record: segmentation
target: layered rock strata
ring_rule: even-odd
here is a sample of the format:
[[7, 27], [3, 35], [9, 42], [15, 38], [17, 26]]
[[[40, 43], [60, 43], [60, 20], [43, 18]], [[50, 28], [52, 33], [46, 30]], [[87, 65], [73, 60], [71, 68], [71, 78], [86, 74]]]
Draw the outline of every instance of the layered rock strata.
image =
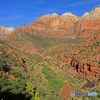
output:
[[100, 77], [100, 69], [97, 65], [85, 63], [83, 62], [81, 62], [73, 58], [74, 57], [67, 56], [63, 54], [59, 54], [58, 57], [59, 59], [67, 63], [68, 65], [69, 63], [72, 67], [76, 68], [76, 69], [79, 74], [83, 74], [85, 76], [91, 76], [96, 77]]
[[96, 7], [90, 12], [92, 13], [87, 12], [81, 17], [79, 17], [71, 13], [72, 12], [67, 12], [62, 15], [58, 15], [55, 13], [51, 14], [53, 15], [48, 14], [41, 17], [37, 18], [35, 22], [33, 22], [28, 26], [29, 25], [24, 25], [21, 27], [16, 28], [15, 32], [16, 30], [17, 32], [21, 30], [27, 32], [29, 32], [31, 34], [38, 35], [44, 37], [64, 38], [70, 39], [81, 38], [87, 38], [93, 36], [93, 34], [100, 32], [100, 7]]

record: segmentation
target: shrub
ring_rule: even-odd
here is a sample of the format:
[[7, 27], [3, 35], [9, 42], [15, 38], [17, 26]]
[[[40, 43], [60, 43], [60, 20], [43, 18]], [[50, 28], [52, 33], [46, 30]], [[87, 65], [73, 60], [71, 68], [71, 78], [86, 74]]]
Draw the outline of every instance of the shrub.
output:
[[12, 70], [11, 73], [15, 78], [22, 77], [22, 72], [21, 74], [20, 70], [15, 69], [17, 70]]

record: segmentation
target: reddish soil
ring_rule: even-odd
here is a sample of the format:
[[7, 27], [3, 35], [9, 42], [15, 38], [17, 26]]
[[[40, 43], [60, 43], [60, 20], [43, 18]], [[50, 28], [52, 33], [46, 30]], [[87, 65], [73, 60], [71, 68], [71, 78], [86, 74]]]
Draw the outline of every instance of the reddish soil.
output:
[[11, 74], [9, 75], [7, 71], [6, 75], [13, 79], [14, 79], [16, 78], [12, 75]]
[[[59, 94], [62, 96], [63, 100], [68, 100], [68, 97], [71, 97], [70, 94], [71, 91], [76, 92], [76, 90], [72, 87], [71, 87], [68, 85], [66, 85], [60, 92]], [[73, 96], [76, 97], [78, 96]]]
[[51, 57], [49, 56], [44, 57], [47, 59], [48, 59]]
[[1, 54], [2, 54], [1, 50], [0, 53]]

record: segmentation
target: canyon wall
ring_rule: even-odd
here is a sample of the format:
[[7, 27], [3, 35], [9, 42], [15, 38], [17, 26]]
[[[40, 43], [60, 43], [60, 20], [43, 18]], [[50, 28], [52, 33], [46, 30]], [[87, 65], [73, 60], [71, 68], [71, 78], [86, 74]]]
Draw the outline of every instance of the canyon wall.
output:
[[97, 65], [93, 64], [89, 64], [87, 63], [81, 62], [73, 58], [74, 57], [67, 56], [63, 54], [59, 54], [58, 56], [59, 60], [61, 60], [67, 63], [68, 65], [69, 63], [72, 67], [76, 68], [76, 69], [79, 74], [83, 74], [84, 76], [88, 76], [99, 77], [100, 79], [100, 69]]

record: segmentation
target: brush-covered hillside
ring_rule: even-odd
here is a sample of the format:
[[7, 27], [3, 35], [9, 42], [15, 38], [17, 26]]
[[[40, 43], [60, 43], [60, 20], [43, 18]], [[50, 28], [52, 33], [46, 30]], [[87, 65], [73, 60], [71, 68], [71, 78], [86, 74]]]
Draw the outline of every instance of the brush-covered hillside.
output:
[[[70, 39], [52, 38], [44, 37], [33, 35], [32, 35], [27, 32], [19, 31], [21, 32], [16, 32], [9, 37], [4, 40], [1, 41], [1, 47], [0, 51], [1, 57], [4, 57], [4, 60], [3, 65], [1, 62], [1, 72], [2, 73], [5, 74], [8, 78], [4, 80], [6, 80], [5, 84], [0, 85], [2, 90], [1, 92], [4, 97], [1, 98], [5, 97], [4, 93], [9, 90], [12, 94], [13, 92], [12, 88], [8, 89], [10, 88], [9, 84], [14, 84], [8, 82], [13, 82], [18, 79], [18, 85], [16, 81], [16, 86], [13, 87], [15, 88], [19, 88], [19, 84], [21, 84], [25, 82], [19, 83], [19, 79], [21, 82], [22, 80], [26, 82], [24, 85], [25, 85], [24, 90], [23, 89], [19, 90], [24, 95], [20, 96], [23, 100], [23, 98], [30, 100], [33, 98], [42, 100], [63, 100], [63, 99], [59, 93], [66, 84], [74, 88], [78, 88], [77, 91], [79, 91], [77, 92], [98, 90], [100, 93], [99, 89], [98, 89], [100, 86], [97, 78], [94, 78], [90, 80], [94, 81], [98, 88], [91, 89], [84, 88], [86, 89], [82, 90], [78, 87], [84, 86], [83, 85], [86, 81], [85, 79], [77, 76], [70, 75], [65, 73], [55, 66], [51, 61], [51, 59], [61, 67], [67, 71], [76, 73], [72, 67], [72, 66], [63, 61], [59, 61], [58, 57], [58, 53], [59, 54], [63, 53], [65, 56], [69, 56], [73, 57], [78, 60], [84, 62], [91, 63], [95, 62], [96, 65], [99, 66], [100, 54], [100, 33], [94, 36], [87, 39], [79, 38], [81, 39]], [[17, 94], [20, 95], [15, 91], [10, 98], [13, 98], [13, 95]], [[7, 88], [4, 87], [6, 83], [8, 84], [6, 86]], [[2, 92], [4, 88], [6, 88], [4, 92]], [[5, 64], [7, 64], [7, 68], [6, 69]], [[3, 77], [1, 81], [4, 81]], [[1, 73], [1, 76], [2, 77], [3, 76]], [[86, 98], [82, 99], [85, 100], [85, 99]]]
[[86, 40], [87, 39], [82, 38], [80, 39], [68, 39], [60, 41], [59, 40], [59, 44], [56, 45], [48, 48], [45, 50], [43, 50], [45, 51], [41, 53], [46, 57], [49, 56], [53, 58], [54, 59], [56, 57], [58, 57], [58, 54], [66, 52], [68, 50], [70, 50], [70, 48], [74, 47], [79, 44]]
[[[0, 99], [8, 100], [8, 98], [11, 99], [15, 98], [15, 100], [54, 100], [63, 100], [60, 94], [59, 93], [63, 87], [67, 84], [72, 87], [75, 88], [81, 87], [85, 80], [80, 78], [81, 77], [74, 77], [70, 75], [65, 73], [57, 68], [55, 65], [50, 62], [50, 59], [46, 59], [43, 57], [37, 54], [30, 54], [14, 48], [9, 46], [9, 45], [2, 41], [0, 41], [0, 81], [0, 86], [1, 90], [0, 93], [2, 96]], [[76, 85], [76, 82], [80, 83]], [[26, 69], [27, 66], [28, 72]]]
[[38, 94], [40, 93], [37, 91], [36, 84], [30, 80], [30, 76], [29, 73], [26, 72], [25, 67], [25, 63], [21, 60], [25, 58], [21, 57], [24, 55], [20, 52], [16, 50], [11, 48], [11, 47], [7, 45], [2, 41], [0, 41], [0, 99], [3, 100], [13, 100], [11, 99], [18, 100], [39, 100]]
[[95, 62], [97, 65], [98, 66], [100, 66], [100, 33], [98, 33], [98, 34], [94, 36], [87, 39], [78, 45], [76, 45], [76, 46], [71, 48], [70, 50], [68, 49], [65, 54], [75, 58], [76, 59], [84, 62], [91, 63]]
[[23, 51], [29, 53], [39, 53], [39, 51], [44, 50], [49, 47], [53, 46], [57, 44], [61, 41], [65, 41], [63, 39], [51, 38], [46, 37], [44, 38], [40, 36], [32, 35], [31, 34], [27, 32], [19, 31], [20, 32], [16, 32], [11, 36], [6, 39], [5, 40], [6, 43], [15, 48]]
[[[87, 97], [87, 100], [88, 100], [88, 98], [91, 100], [99, 100], [100, 98], [100, 81], [99, 83], [100, 75], [100, 33], [97, 33], [97, 35], [91, 37], [76, 45], [73, 46], [69, 45], [71, 46], [70, 49], [67, 45], [66, 51], [62, 53], [63, 52], [59, 53], [58, 57], [54, 57], [56, 58], [54, 59], [59, 66], [65, 70], [69, 72], [74, 73], [81, 76], [81, 75], [90, 79], [91, 79], [91, 81], [95, 83], [96, 87], [92, 88], [87, 88], [83, 89], [87, 92], [89, 91], [90, 92], [97, 91], [98, 93], [98, 98], [90, 97]], [[79, 97], [77, 98], [75, 99], [77, 100], [85, 100], [85, 97]], [[70, 98], [70, 99], [67, 100], [74, 100]], [[58, 58], [60, 59], [57, 59]]]

